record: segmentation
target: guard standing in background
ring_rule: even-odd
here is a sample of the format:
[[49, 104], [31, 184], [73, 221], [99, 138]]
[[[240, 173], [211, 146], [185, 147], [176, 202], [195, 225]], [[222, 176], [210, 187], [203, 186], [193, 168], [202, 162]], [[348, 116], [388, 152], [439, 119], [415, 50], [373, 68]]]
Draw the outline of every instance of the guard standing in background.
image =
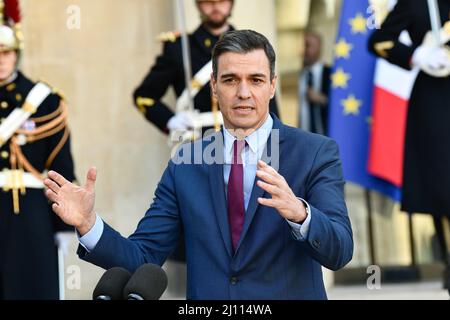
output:
[[[448, 46], [450, 37], [450, 0], [437, 0], [441, 21], [445, 23], [444, 27], [441, 31], [443, 36], [446, 40], [442, 43], [433, 43], [433, 38], [429, 32], [431, 28], [430, 10], [426, 0], [399, 0], [379, 29], [372, 34], [369, 44], [369, 49], [374, 53], [392, 63], [406, 69], [417, 67], [420, 71], [414, 85], [409, 102], [406, 130], [401, 209], [407, 212], [427, 213], [432, 214], [443, 261], [445, 265], [444, 280], [444, 287], [450, 290], [450, 262], [442, 218], [450, 218], [450, 198], [448, 192], [450, 188], [450, 127], [448, 123], [450, 116], [450, 50]], [[404, 30], [408, 31], [412, 41], [412, 46], [407, 46], [399, 41], [399, 35]]]
[[324, 135], [328, 135], [328, 115], [329, 111], [328, 100], [330, 85], [330, 80], [331, 68], [321, 61], [322, 43], [322, 39], [318, 33], [309, 30], [305, 35], [305, 48], [303, 56], [303, 67], [300, 73], [299, 80], [299, 92], [300, 108], [299, 127], [307, 131]]
[[64, 223], [52, 213], [52, 209], [44, 193], [43, 181], [48, 170], [60, 170], [66, 174], [71, 181], [75, 180], [73, 159], [70, 150], [70, 139], [67, 124], [67, 108], [64, 98], [43, 82], [34, 83], [26, 77], [17, 68], [22, 49], [22, 35], [19, 28], [20, 14], [18, 0], [0, 0], [0, 181], [0, 299], [59, 299], [58, 268], [58, 247], [63, 251], [67, 251], [68, 242], [74, 237], [74, 229]]

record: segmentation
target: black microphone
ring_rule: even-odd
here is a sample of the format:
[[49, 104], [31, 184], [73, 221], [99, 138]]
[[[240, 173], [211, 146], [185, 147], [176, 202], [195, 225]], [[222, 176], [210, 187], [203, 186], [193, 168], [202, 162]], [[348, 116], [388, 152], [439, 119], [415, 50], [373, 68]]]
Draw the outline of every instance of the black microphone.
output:
[[100, 279], [95, 288], [93, 292], [93, 300], [122, 300], [123, 296], [123, 289], [126, 284], [129, 280], [131, 276], [131, 273], [125, 269], [120, 267], [113, 267], [105, 272]]
[[144, 264], [137, 269], [126, 285], [123, 291], [123, 297], [127, 300], [158, 300], [166, 289], [168, 282], [166, 274], [162, 268], [154, 264]]

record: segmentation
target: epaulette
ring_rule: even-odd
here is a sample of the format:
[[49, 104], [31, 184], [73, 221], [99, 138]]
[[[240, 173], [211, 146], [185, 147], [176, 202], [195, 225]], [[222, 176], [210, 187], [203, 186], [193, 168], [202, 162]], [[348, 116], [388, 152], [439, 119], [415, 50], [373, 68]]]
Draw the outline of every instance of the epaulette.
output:
[[178, 31], [170, 31], [168, 32], [164, 32], [160, 34], [157, 38], [159, 41], [164, 42], [170, 41], [171, 42], [175, 42], [177, 38], [181, 36], [181, 33]]
[[58, 88], [54, 87], [51, 85], [45, 80], [41, 78], [40, 80], [39, 78], [39, 82], [41, 82], [45, 84], [50, 88], [51, 88], [53, 94], [55, 94], [59, 96], [62, 100], [66, 100], [66, 98], [63, 92]]
[[66, 100], [66, 97], [64, 93], [59, 88], [53, 87], [52, 88], [52, 93], [53, 93], [59, 96], [62, 100]]

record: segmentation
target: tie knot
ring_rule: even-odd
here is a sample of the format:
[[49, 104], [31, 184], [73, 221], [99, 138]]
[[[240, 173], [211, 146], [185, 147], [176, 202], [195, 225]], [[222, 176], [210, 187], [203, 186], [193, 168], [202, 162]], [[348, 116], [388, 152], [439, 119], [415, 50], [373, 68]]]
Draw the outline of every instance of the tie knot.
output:
[[244, 140], [237, 140], [237, 138], [234, 142], [233, 147], [233, 163], [237, 163], [242, 164], [242, 160], [241, 155], [243, 150], [247, 144], [248, 143]]

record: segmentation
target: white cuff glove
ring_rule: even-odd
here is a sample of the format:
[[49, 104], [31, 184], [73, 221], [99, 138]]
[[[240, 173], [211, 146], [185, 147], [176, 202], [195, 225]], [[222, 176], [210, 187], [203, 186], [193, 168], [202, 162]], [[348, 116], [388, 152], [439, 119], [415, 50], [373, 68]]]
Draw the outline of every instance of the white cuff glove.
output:
[[191, 114], [187, 112], [179, 112], [169, 119], [168, 123], [167, 124], [167, 128], [171, 131], [184, 131], [190, 128], [194, 128], [194, 121]]
[[447, 77], [450, 73], [450, 54], [449, 50], [442, 47], [431, 46], [427, 46], [421, 45], [414, 52], [412, 58], [412, 62], [413, 66], [418, 67], [426, 73], [432, 76], [439, 77]]
[[71, 241], [75, 240], [75, 232], [70, 232], [66, 231], [64, 232], [57, 232], [55, 235], [55, 243], [59, 249], [63, 252], [64, 256], [68, 256], [69, 248]]

